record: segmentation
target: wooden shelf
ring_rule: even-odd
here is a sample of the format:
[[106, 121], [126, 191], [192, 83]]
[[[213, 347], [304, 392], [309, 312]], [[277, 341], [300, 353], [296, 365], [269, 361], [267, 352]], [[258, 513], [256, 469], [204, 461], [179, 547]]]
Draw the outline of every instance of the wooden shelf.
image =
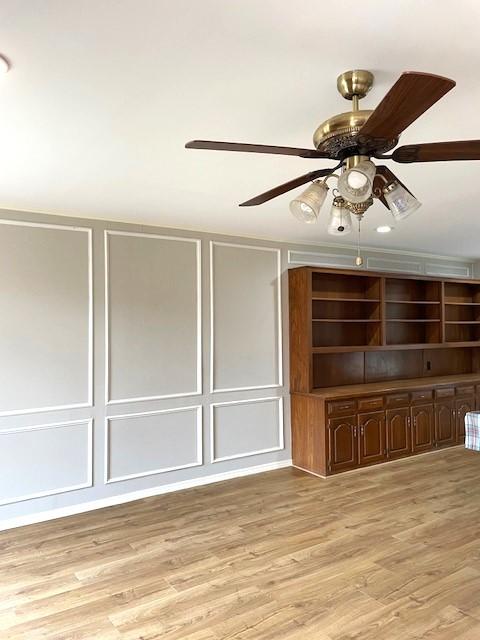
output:
[[376, 303], [380, 302], [380, 298], [343, 298], [327, 297], [314, 294], [312, 296], [312, 300], [322, 301], [329, 302], [347, 302]]
[[388, 318], [387, 317], [386, 322], [408, 323], [437, 323], [442, 321], [439, 319], [394, 319]]
[[397, 350], [406, 351], [410, 350], [451, 349], [462, 347], [480, 347], [480, 340], [478, 341], [448, 342], [428, 343], [383, 345], [373, 346], [369, 345], [351, 346], [314, 347], [310, 350], [316, 354], [327, 353], [364, 352], [375, 351], [393, 351]]
[[445, 305], [450, 306], [480, 306], [480, 302], [453, 302], [445, 300]]
[[331, 397], [362, 395], [369, 393], [387, 393], [402, 390], [419, 389], [423, 388], [459, 385], [469, 383], [480, 383], [480, 374], [461, 374], [459, 375], [435, 376], [426, 378], [402, 379], [398, 379], [382, 382], [369, 383], [358, 385], [344, 385], [337, 387], [314, 388], [308, 395]]
[[310, 267], [289, 269], [290, 306], [291, 390], [295, 392], [309, 391], [314, 387], [330, 387], [387, 380], [394, 376], [399, 379], [430, 378], [440, 375], [458, 375], [480, 373], [480, 282], [431, 277]]
[[403, 304], [414, 304], [435, 305], [439, 305], [441, 301], [419, 300], [400, 300], [389, 299], [385, 300], [386, 303]]
[[350, 323], [379, 323], [382, 321], [378, 319], [340, 319], [312, 318], [312, 322], [339, 323], [337, 322]]

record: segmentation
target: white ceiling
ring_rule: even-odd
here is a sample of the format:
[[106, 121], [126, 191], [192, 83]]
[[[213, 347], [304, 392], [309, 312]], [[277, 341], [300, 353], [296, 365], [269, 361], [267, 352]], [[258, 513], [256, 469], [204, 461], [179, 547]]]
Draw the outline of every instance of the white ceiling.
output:
[[[263, 0], [2, 0], [0, 4], [0, 50], [12, 60], [12, 70], [0, 81], [0, 207], [137, 222], [301, 242], [334, 242], [326, 232], [327, 215], [315, 226], [302, 225], [290, 216], [288, 193], [262, 206], [238, 209], [238, 202], [329, 162], [277, 156], [184, 150], [184, 142], [196, 138], [310, 147], [314, 128], [327, 117], [350, 108], [336, 91], [336, 75], [350, 68], [367, 68], [375, 73], [376, 85], [362, 105], [372, 109], [403, 70], [428, 71], [454, 78], [458, 86], [403, 133], [401, 143], [480, 138], [479, 28], [480, 4], [477, 0], [456, 0], [455, 4], [433, 0], [338, 0], [334, 2]], [[362, 241], [368, 245], [480, 258], [480, 216], [477, 201], [480, 189], [480, 161], [409, 165], [389, 165], [424, 204], [422, 208], [388, 235], [378, 235], [374, 228], [386, 220], [386, 210], [378, 202], [367, 212]], [[353, 234], [340, 242], [356, 242]]]

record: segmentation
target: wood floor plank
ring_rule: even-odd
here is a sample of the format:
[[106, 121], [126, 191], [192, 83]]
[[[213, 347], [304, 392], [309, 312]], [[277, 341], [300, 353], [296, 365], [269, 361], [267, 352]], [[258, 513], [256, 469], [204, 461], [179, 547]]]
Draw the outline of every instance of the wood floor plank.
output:
[[323, 480], [289, 468], [157, 497], [0, 533], [0, 639], [5, 640], [294, 640], [476, 640], [480, 639], [480, 457], [458, 448]]

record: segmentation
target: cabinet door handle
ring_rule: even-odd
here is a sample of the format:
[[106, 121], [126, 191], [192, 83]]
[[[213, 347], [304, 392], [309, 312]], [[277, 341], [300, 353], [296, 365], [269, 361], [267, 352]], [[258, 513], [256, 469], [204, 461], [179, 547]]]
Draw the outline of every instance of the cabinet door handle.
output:
[[410, 427], [411, 427], [411, 418], [409, 417], [407, 417], [407, 426]]
[[357, 437], [357, 428], [355, 425], [353, 433], [354, 437]]
[[360, 428], [360, 435], [363, 436], [364, 434], [364, 428], [363, 424]]
[[452, 417], [454, 418], [456, 417], [456, 413], [455, 409], [452, 409]]

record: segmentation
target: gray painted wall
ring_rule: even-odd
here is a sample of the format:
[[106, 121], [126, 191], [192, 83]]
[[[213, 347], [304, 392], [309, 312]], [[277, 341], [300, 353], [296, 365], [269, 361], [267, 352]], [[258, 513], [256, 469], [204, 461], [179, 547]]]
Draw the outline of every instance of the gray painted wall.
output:
[[[354, 250], [340, 245], [302, 246], [194, 232], [4, 211], [0, 225], [0, 528], [51, 517], [236, 475], [290, 464], [288, 365], [287, 268], [304, 264], [353, 267]], [[471, 277], [474, 265], [459, 259], [365, 249], [366, 268]]]

